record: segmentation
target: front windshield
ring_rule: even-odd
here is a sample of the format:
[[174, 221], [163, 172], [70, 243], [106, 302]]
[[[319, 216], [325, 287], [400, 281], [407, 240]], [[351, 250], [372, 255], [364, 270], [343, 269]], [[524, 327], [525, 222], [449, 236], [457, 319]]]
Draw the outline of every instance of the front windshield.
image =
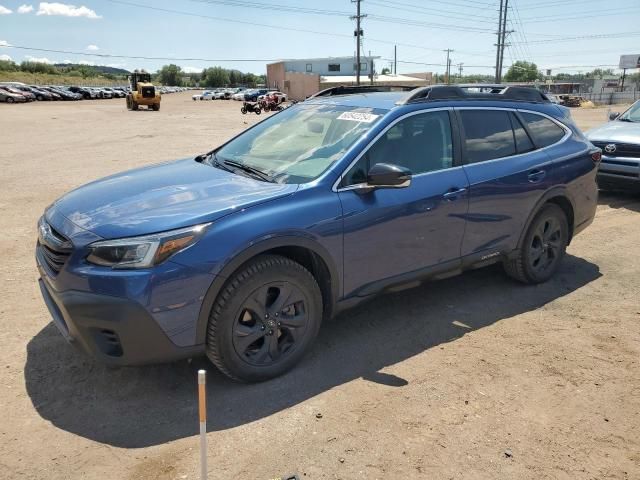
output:
[[621, 115], [620, 114], [619, 120], [635, 122], [640, 122], [640, 100], [634, 104], [626, 111]]
[[326, 105], [300, 104], [289, 108], [275, 115], [255, 126], [216, 151], [216, 157], [219, 162], [232, 161], [261, 171], [278, 183], [307, 183], [317, 178], [344, 155], [349, 148], [383, 116], [384, 110]]

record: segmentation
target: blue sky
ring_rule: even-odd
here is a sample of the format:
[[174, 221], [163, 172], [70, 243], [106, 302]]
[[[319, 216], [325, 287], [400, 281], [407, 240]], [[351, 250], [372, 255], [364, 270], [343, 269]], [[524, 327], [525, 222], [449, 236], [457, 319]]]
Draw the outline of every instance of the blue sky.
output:
[[[165, 63], [175, 63], [192, 71], [216, 65], [264, 74], [266, 59], [301, 58], [352, 55], [355, 49], [354, 22], [347, 17], [355, 12], [355, 4], [347, 0], [329, 0], [317, 2], [288, 0], [112, 0], [90, 0], [74, 3], [32, 2], [0, 0], [0, 57], [9, 56], [15, 61], [33, 58], [56, 62], [82, 62], [154, 70]], [[369, 15], [363, 22], [365, 51], [381, 57], [376, 66], [379, 71], [393, 56], [393, 44], [398, 43], [398, 73], [425, 71], [443, 72], [446, 55], [442, 50], [452, 48], [452, 64], [463, 63], [464, 73], [492, 73], [491, 65], [495, 63], [495, 46], [499, 0], [362, 0], [362, 12]], [[542, 69], [551, 68], [556, 72], [588, 71], [599, 65], [617, 65], [620, 54], [640, 54], [640, 2], [636, 0], [510, 0], [510, 45], [505, 54], [505, 66], [518, 59], [532, 60]], [[149, 60], [84, 56], [77, 53], [167, 57], [175, 60]], [[17, 46], [76, 52], [60, 53], [2, 47], [6, 43]], [[156, 10], [123, 4], [119, 1], [152, 7]], [[594, 35], [606, 35], [602, 38], [574, 38]], [[240, 59], [258, 59], [252, 63]]]

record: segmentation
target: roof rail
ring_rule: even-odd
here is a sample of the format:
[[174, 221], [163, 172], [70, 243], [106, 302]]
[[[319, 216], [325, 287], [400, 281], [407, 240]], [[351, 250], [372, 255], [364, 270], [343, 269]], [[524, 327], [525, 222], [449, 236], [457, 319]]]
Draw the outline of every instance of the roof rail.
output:
[[404, 86], [382, 85], [362, 85], [358, 86], [354, 85], [346, 86], [339, 86], [331, 87], [320, 91], [306, 98], [324, 97], [326, 96], [345, 95], [363, 93], [385, 92], [398, 91], [412, 91], [419, 87], [413, 86]]
[[442, 85], [425, 87], [414, 90], [408, 96], [401, 100], [398, 104], [416, 103], [429, 101], [446, 100], [463, 100], [518, 101], [537, 103], [549, 103], [548, 98], [540, 91], [534, 88], [502, 85], [498, 84], [462, 84], [460, 85]]

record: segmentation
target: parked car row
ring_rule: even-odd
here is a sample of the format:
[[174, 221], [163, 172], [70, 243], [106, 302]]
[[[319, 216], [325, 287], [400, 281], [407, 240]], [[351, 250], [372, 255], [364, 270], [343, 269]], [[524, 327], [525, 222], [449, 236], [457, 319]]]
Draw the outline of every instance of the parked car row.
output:
[[0, 102], [11, 103], [21, 103], [33, 101], [54, 101], [63, 100], [67, 101], [89, 99], [99, 99], [122, 98], [126, 97], [127, 89], [124, 87], [96, 87], [74, 86], [60, 86], [28, 85], [16, 82], [0, 84]]
[[187, 87], [181, 87], [163, 86], [159, 86], [158, 89], [161, 94], [165, 94], [176, 93], [186, 91], [190, 89]]
[[[23, 103], [33, 101], [49, 101], [64, 100], [68, 101], [77, 100], [124, 98], [129, 91], [129, 87], [95, 87], [83, 86], [27, 85], [23, 83], [15, 82], [7, 82], [0, 84], [0, 102], [9, 103]], [[181, 87], [158, 87], [160, 93], [165, 94], [184, 91], [188, 89]]]
[[239, 93], [244, 89], [241, 88], [222, 88], [218, 89], [210, 90], [205, 90], [200, 94], [196, 94], [192, 95], [192, 100], [196, 101], [199, 100], [229, 100], [235, 95]]

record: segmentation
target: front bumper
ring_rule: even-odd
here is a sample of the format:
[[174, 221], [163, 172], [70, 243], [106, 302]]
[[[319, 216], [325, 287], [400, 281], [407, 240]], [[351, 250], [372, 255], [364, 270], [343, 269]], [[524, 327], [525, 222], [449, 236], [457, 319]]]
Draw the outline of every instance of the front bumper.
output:
[[606, 188], [640, 189], [640, 158], [618, 157], [614, 157], [603, 155], [598, 171], [597, 178], [599, 186]]
[[204, 346], [179, 347], [174, 344], [161, 329], [158, 324], [144, 308], [136, 302], [122, 298], [74, 290], [56, 292], [45, 276], [38, 281], [42, 295], [55, 324], [65, 339], [96, 359], [106, 364], [119, 366], [166, 362], [199, 355], [204, 352]]

